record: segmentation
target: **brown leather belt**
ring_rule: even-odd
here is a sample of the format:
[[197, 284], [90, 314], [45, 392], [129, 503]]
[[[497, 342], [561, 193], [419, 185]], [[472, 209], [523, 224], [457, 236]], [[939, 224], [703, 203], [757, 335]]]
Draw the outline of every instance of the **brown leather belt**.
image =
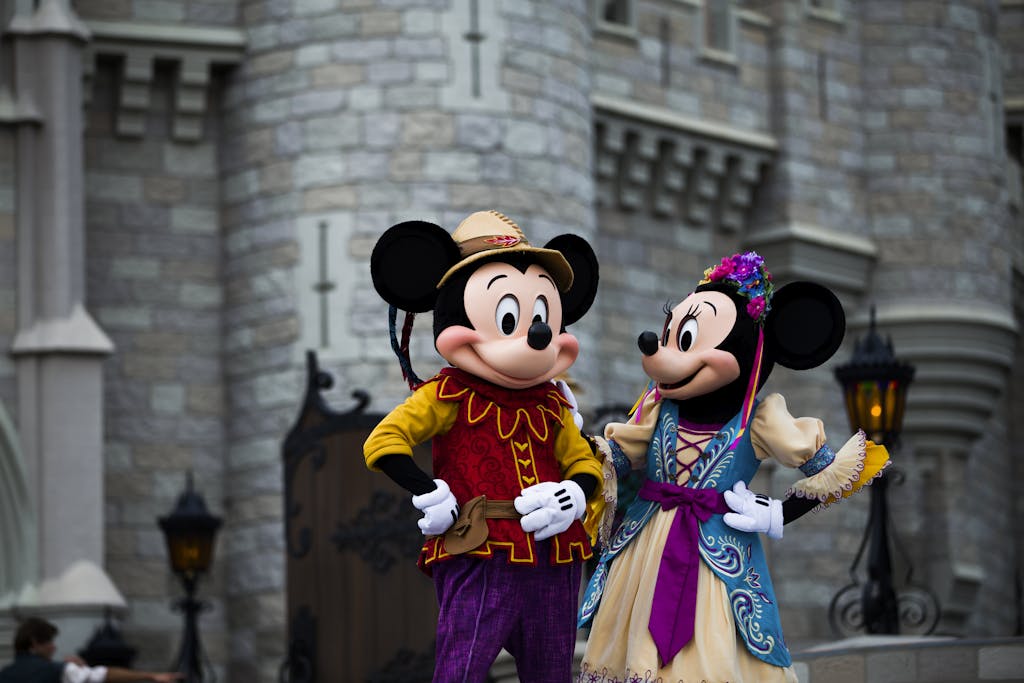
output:
[[481, 495], [472, 499], [462, 506], [457, 521], [443, 536], [445, 550], [450, 554], [461, 554], [475, 549], [487, 541], [488, 531], [486, 519], [518, 519], [522, 516], [515, 510], [513, 500], [488, 500], [486, 496]]

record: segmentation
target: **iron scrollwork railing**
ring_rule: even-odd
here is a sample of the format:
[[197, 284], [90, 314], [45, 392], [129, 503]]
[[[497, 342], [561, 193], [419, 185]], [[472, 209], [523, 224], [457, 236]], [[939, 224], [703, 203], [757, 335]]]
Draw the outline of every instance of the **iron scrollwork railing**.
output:
[[[900, 486], [906, 478], [902, 471], [890, 466], [885, 474], [871, 485], [871, 509], [865, 532], [850, 569], [851, 583], [839, 590], [832, 599], [828, 612], [831, 628], [837, 637], [848, 637], [864, 633], [897, 633], [915, 635], [931, 634], [940, 620], [941, 612], [939, 601], [930, 589], [914, 582], [912, 564], [903, 544], [898, 540], [887, 511], [886, 490], [890, 483]], [[894, 545], [906, 567], [902, 582], [894, 586], [889, 569], [888, 540], [890, 534], [896, 541]], [[858, 569], [866, 548], [869, 548], [867, 580], [862, 582]]]
[[315, 675], [316, 649], [316, 621], [307, 605], [301, 605], [297, 611], [295, 616], [290, 625], [290, 636], [287, 656], [280, 668], [278, 677], [279, 683], [313, 683], [316, 679]]
[[421, 543], [423, 538], [410, 511], [407, 498], [388, 492], [376, 491], [369, 504], [357, 513], [353, 519], [346, 523], [339, 522], [330, 538], [340, 552], [354, 551], [378, 573], [384, 574], [400, 559], [414, 559], [418, 556]]
[[432, 645], [426, 653], [417, 653], [405, 648], [398, 651], [393, 659], [378, 671], [370, 675], [367, 679], [367, 683], [429, 683], [433, 678], [435, 659], [433, 653], [435, 649]]

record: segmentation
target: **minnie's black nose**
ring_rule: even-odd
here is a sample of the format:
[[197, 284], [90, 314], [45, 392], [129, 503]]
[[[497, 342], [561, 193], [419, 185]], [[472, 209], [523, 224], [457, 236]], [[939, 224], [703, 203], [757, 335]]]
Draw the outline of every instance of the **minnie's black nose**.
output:
[[653, 355], [657, 352], [659, 344], [659, 339], [657, 334], [651, 331], [643, 331], [638, 338], [638, 347], [645, 356], [649, 356]]
[[543, 350], [549, 345], [552, 339], [552, 330], [548, 324], [541, 322], [536, 322], [531, 325], [528, 331], [527, 340], [529, 346], [536, 350]]

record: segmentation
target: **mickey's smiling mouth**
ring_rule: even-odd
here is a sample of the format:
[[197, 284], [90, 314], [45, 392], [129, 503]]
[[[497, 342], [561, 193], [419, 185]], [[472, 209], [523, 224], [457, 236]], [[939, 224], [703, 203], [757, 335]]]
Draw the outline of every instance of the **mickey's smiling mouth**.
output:
[[693, 380], [703, 367], [703, 366], [689, 376], [677, 382], [670, 384], [660, 383], [659, 388], [663, 391], [673, 390], [684, 386]]

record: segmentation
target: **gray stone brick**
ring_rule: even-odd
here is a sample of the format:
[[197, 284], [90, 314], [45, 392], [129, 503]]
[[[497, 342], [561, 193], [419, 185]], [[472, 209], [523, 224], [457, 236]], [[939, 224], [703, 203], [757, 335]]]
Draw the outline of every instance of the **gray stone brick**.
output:
[[302, 43], [308, 40], [312, 31], [310, 23], [306, 20], [302, 19], [294, 19], [280, 23], [278, 31], [279, 44], [283, 46], [294, 46]]
[[307, 152], [324, 152], [334, 147], [350, 147], [356, 145], [362, 138], [361, 132], [362, 124], [361, 117], [349, 115], [319, 119], [311, 119], [305, 123], [303, 137]]
[[505, 130], [504, 148], [517, 155], [538, 155], [544, 153], [549, 147], [547, 129], [543, 126], [527, 121], [508, 121]]
[[[141, 201], [143, 196], [142, 181], [139, 177], [126, 174], [117, 174], [88, 171], [86, 175], [86, 192], [91, 199], [117, 201]], [[14, 197], [9, 191], [8, 196]], [[0, 201], [4, 201], [1, 197]]]
[[401, 117], [396, 114], [387, 112], [372, 116], [364, 117], [365, 134], [364, 135], [367, 146], [373, 148], [393, 148], [398, 144], [401, 125]]
[[505, 125], [503, 121], [492, 116], [468, 114], [455, 116], [455, 128], [456, 142], [460, 145], [483, 151], [487, 151], [497, 149], [505, 136]]
[[219, 219], [217, 210], [203, 208], [183, 206], [175, 206], [170, 209], [170, 226], [172, 230], [177, 231], [202, 234], [216, 234], [219, 230]]
[[357, 111], [364, 111], [377, 109], [381, 108], [383, 101], [383, 93], [380, 87], [376, 86], [359, 86], [349, 90], [349, 105], [352, 110]]
[[426, 107], [435, 107], [439, 99], [439, 92], [435, 88], [419, 85], [390, 87], [383, 92], [383, 103], [385, 107], [403, 110], [416, 110]]
[[185, 6], [181, 3], [170, 0], [133, 0], [134, 12], [134, 19], [143, 21], [177, 23], [182, 21], [185, 17]]
[[335, 111], [343, 108], [345, 101], [345, 92], [341, 90], [317, 90], [294, 96], [291, 101], [291, 111], [293, 115], [303, 117], [313, 114], [321, 114], [326, 112]]
[[354, 36], [358, 34], [358, 16], [354, 14], [342, 13], [334, 13], [319, 17], [311, 24], [311, 39], [318, 40], [334, 39], [340, 36]]
[[442, 84], [448, 81], [450, 77], [450, 70], [447, 62], [417, 62], [414, 66], [414, 78], [417, 83], [438, 84]]
[[250, 27], [247, 32], [249, 48], [255, 51], [265, 51], [277, 47], [278, 43], [278, 34], [276, 25], [262, 26]]
[[412, 62], [404, 61], [380, 61], [369, 64], [366, 71], [367, 79], [370, 83], [384, 85], [398, 83], [407, 83], [413, 81], [414, 71], [414, 66]]
[[394, 41], [394, 53], [397, 57], [417, 60], [433, 58], [446, 58], [445, 43], [439, 38], [418, 38], [399, 38]]
[[294, 178], [296, 187], [302, 188], [333, 183], [346, 179], [348, 170], [346, 161], [341, 155], [335, 154], [309, 154], [299, 159], [295, 165]]
[[330, 60], [330, 47], [323, 44], [312, 44], [298, 47], [295, 53], [295, 65], [298, 67], [307, 67], [325, 64]]
[[113, 278], [124, 278], [133, 279], [137, 278], [150, 279], [159, 277], [161, 273], [161, 265], [160, 260], [153, 258], [121, 257], [112, 259], [110, 266], [110, 273]]
[[207, 144], [188, 145], [173, 143], [166, 143], [163, 149], [163, 161], [165, 169], [172, 174], [197, 178], [213, 178], [217, 176], [216, 151], [215, 146]]
[[176, 415], [181, 413], [184, 407], [184, 400], [185, 394], [184, 387], [178, 384], [156, 384], [151, 388], [150, 407], [155, 413], [159, 414]]
[[435, 33], [438, 29], [439, 23], [437, 12], [423, 9], [410, 9], [402, 13], [402, 33], [412, 36]]
[[479, 175], [480, 159], [476, 154], [457, 152], [426, 152], [424, 156], [424, 177], [429, 180], [436, 181], [474, 181]]
[[302, 2], [295, 2], [293, 12], [297, 15], [305, 16], [325, 14], [333, 12], [338, 9], [340, 0], [302, 0]]
[[333, 42], [332, 53], [337, 60], [344, 62], [375, 62], [391, 55], [392, 51], [389, 41], [382, 39], [368, 39], [364, 40], [354, 39], [345, 39]]

